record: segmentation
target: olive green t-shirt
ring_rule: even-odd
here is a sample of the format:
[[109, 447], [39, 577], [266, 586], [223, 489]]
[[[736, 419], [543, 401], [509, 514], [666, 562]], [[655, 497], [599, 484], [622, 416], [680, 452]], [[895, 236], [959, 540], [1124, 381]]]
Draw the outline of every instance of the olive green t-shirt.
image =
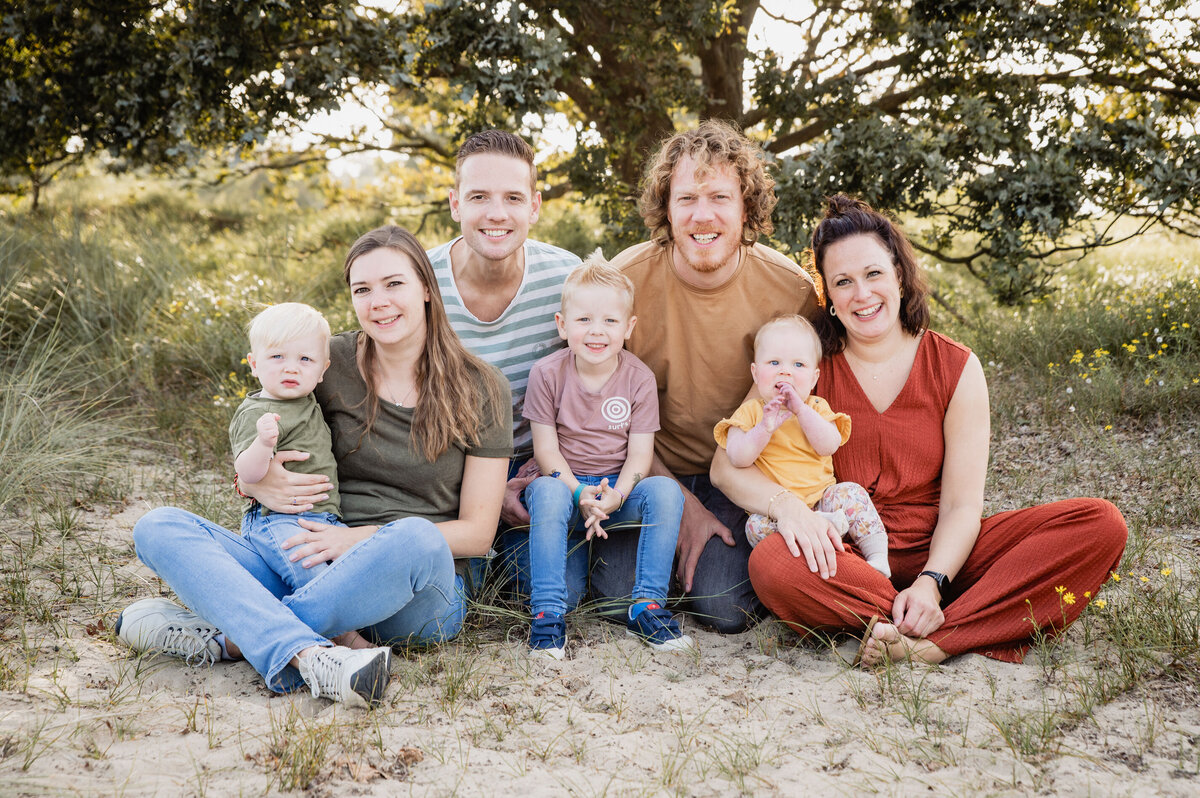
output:
[[484, 406], [480, 415], [484, 421], [476, 446], [452, 445], [435, 462], [429, 463], [412, 441], [413, 409], [380, 400], [379, 413], [371, 429], [365, 430], [367, 388], [355, 360], [358, 331], [336, 334], [331, 341], [331, 365], [315, 391], [332, 434], [341, 496], [342, 518], [349, 526], [380, 525], [405, 517], [418, 516], [436, 523], [457, 519], [465, 456], [508, 458], [512, 453], [511, 399], [507, 382], [499, 371], [489, 366], [505, 388], [500, 409]]
[[[313, 394], [290, 400], [281, 400], [265, 398], [256, 393], [246, 398], [235, 412], [229, 427], [229, 439], [235, 459], [254, 442], [257, 436], [256, 422], [266, 411], [280, 415], [279, 426], [280, 432], [275, 451], [292, 450], [308, 452], [310, 456], [307, 460], [284, 463], [286, 469], [297, 473], [318, 474], [328, 478], [333, 485], [327, 499], [314, 506], [311, 512], [340, 514], [337, 468], [334, 458], [330, 431]], [[264, 514], [270, 512], [263, 507]]]

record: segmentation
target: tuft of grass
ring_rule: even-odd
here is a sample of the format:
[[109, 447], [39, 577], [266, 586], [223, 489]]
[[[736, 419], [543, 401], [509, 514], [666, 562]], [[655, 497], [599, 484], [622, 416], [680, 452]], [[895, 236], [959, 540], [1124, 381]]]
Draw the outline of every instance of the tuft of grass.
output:
[[65, 486], [101, 480], [110, 468], [113, 452], [131, 441], [129, 414], [118, 410], [104, 389], [104, 375], [89, 374], [92, 363], [83, 351], [63, 346], [58, 333], [53, 329], [42, 339], [30, 339], [7, 359], [7, 368], [0, 372], [0, 472], [6, 476], [0, 483], [0, 510], [35, 496], [49, 495]]
[[338, 737], [337, 724], [306, 717], [296, 704], [290, 703], [283, 715], [272, 714], [268, 745], [261, 755], [262, 763], [283, 791], [307, 789], [327, 766], [330, 751]]

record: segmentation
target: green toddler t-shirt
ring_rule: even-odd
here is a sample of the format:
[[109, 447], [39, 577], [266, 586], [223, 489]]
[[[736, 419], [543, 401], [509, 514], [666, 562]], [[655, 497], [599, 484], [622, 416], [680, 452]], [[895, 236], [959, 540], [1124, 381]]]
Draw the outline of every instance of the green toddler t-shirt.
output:
[[[275, 451], [292, 450], [308, 452], [311, 456], [306, 460], [285, 463], [285, 468], [296, 473], [317, 474], [324, 476], [334, 485], [327, 499], [314, 506], [311, 512], [341, 514], [337, 466], [334, 458], [331, 435], [314, 394], [291, 400], [268, 399], [254, 393], [245, 399], [235, 413], [229, 427], [230, 444], [235, 458], [252, 444], [257, 437], [257, 421], [266, 411], [279, 414], [280, 433]], [[264, 507], [263, 513], [271, 512]]]

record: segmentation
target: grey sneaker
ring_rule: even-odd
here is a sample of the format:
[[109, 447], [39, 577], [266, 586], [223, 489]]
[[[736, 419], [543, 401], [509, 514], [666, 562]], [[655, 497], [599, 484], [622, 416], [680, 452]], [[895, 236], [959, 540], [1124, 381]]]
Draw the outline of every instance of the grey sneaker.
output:
[[215, 637], [220, 631], [192, 612], [165, 598], [149, 598], [135, 602], [125, 609], [116, 621], [117, 638], [137, 653], [160, 653], [180, 658], [191, 666], [212, 665], [221, 658], [221, 648]]
[[324, 697], [344, 703], [348, 706], [365, 707], [375, 705], [381, 701], [390, 677], [390, 648], [353, 649], [341, 646], [319, 648], [317, 652], [299, 659], [299, 671], [316, 698]]

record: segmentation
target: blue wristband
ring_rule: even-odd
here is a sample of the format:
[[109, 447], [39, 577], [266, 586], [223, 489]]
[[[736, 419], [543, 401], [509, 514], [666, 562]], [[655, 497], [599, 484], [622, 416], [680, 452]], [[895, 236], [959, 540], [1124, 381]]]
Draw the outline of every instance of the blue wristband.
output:
[[579, 505], [580, 499], [585, 486], [581, 481], [575, 489], [573, 493], [573, 502], [576, 507], [580, 506]]

